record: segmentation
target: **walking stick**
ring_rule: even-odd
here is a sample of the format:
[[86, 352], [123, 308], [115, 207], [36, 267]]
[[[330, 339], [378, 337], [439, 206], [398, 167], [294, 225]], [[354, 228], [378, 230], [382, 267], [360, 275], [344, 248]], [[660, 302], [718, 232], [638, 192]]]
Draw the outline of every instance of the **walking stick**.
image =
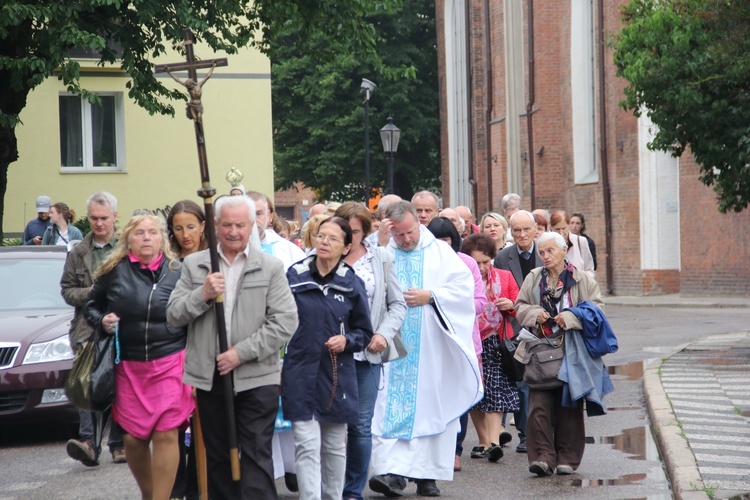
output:
[[195, 454], [197, 475], [200, 497], [203, 500], [208, 500], [207, 470], [205, 441], [204, 442], [198, 407], [197, 402], [197, 391], [193, 388], [192, 395], [195, 402], [195, 407], [192, 418], [192, 423], [193, 437], [195, 445]]
[[[212, 274], [220, 271], [215, 229], [213, 200], [216, 190], [210, 185], [210, 181], [202, 118], [203, 107], [201, 101], [202, 87], [211, 76], [215, 68], [228, 65], [226, 58], [198, 61], [194, 57], [192, 32], [187, 28], [183, 30], [184, 38], [183, 44], [186, 55], [186, 62], [156, 65], [154, 69], [155, 73], [167, 73], [176, 81], [187, 88], [190, 98], [186, 109], [187, 117], [194, 122], [202, 187], [198, 191], [198, 195], [203, 198], [206, 221], [206, 234], [208, 238]], [[232, 479], [237, 482], [240, 478], [239, 456], [234, 406], [234, 395], [231, 374], [221, 376], [224, 393], [224, 405], [227, 418], [227, 429], [232, 475]], [[228, 351], [223, 293], [214, 300], [214, 310], [217, 322], [217, 331], [220, 353]], [[196, 69], [210, 68], [206, 76], [199, 83]], [[188, 70], [188, 78], [184, 80], [175, 77], [172, 72]]]

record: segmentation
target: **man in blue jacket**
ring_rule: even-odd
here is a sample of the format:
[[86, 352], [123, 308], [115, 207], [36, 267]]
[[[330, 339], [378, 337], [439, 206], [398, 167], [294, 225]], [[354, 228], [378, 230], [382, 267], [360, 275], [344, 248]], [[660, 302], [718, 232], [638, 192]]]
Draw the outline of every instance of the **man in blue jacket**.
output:
[[40, 245], [42, 241], [42, 236], [46, 230], [51, 224], [49, 217], [51, 205], [51, 199], [47, 196], [41, 195], [36, 200], [36, 205], [37, 217], [27, 223], [22, 238], [22, 245]]

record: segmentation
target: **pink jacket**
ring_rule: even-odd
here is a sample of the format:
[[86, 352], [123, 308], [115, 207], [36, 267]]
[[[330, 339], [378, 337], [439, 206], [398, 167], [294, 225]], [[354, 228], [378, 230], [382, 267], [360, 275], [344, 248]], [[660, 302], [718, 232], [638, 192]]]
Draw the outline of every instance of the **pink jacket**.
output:
[[481, 359], [482, 347], [482, 342], [476, 317], [483, 313], [485, 305], [487, 301], [484, 284], [481, 275], [481, 273], [475, 260], [468, 255], [458, 252], [457, 254], [469, 268], [473, 274], [475, 288], [474, 293], [475, 318], [473, 332], [474, 347], [478, 358]]

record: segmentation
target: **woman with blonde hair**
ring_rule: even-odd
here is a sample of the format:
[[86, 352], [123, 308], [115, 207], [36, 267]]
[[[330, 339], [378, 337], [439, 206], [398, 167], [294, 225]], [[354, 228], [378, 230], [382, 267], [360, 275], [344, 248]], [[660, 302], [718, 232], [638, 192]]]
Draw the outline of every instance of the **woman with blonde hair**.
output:
[[83, 313], [90, 324], [114, 336], [120, 363], [115, 364], [115, 398], [112, 408], [113, 418], [125, 431], [124, 441], [129, 466], [144, 499], [169, 499], [178, 466], [178, 429], [184, 427], [194, 408], [190, 387], [182, 383], [186, 330], [169, 326], [166, 319], [167, 301], [181, 274], [181, 266], [169, 247], [165, 222], [158, 217], [150, 214], [132, 216], [125, 226], [114, 250], [97, 271], [94, 284]]
[[489, 235], [495, 243], [498, 252], [506, 246], [506, 235], [508, 231], [508, 223], [503, 216], [495, 212], [487, 212], [482, 218], [480, 224], [480, 230], [481, 232]]
[[303, 249], [307, 255], [316, 247], [316, 237], [318, 230], [318, 228], [322, 222], [330, 217], [330, 215], [324, 214], [316, 214], [308, 219], [302, 228], [301, 232], [301, 236], [303, 243]]

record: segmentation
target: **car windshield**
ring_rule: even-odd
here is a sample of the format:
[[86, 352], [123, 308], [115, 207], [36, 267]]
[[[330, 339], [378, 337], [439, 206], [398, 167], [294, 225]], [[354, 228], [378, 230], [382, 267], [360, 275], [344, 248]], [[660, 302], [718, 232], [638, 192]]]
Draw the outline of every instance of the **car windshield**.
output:
[[65, 259], [43, 259], [19, 258], [17, 259], [0, 259], [0, 310], [4, 311], [38, 309], [51, 309], [68, 308], [61, 295], [60, 281]]

